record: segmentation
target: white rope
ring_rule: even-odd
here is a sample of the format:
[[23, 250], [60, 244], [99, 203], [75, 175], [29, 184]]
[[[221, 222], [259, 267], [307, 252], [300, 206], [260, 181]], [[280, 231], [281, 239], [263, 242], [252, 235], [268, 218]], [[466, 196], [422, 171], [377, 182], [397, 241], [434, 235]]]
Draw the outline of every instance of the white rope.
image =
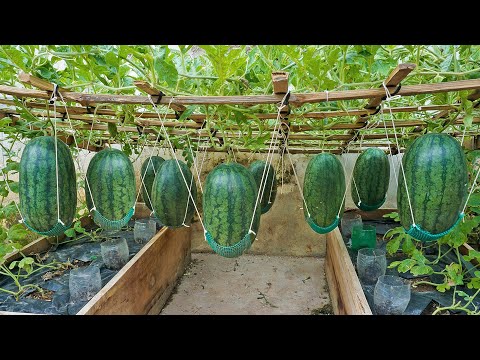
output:
[[[407, 184], [404, 170], [402, 161], [398, 161], [400, 162], [400, 166], [402, 173], [408, 202], [412, 220], [412, 226], [415, 227], [416, 225], [413, 212], [410, 196]], [[399, 152], [400, 148], [399, 144], [394, 120], [393, 113], [390, 106], [389, 105], [390, 117], [391, 115], [392, 126], [397, 147], [397, 148]], [[386, 101], [389, 102], [395, 99], [400, 98], [400, 94], [392, 97], [389, 91], [384, 82], [382, 84], [386, 92]]]
[[[198, 134], [197, 144], [197, 148], [194, 160], [194, 166], [197, 177], [201, 192], [203, 195], [203, 188], [201, 182], [200, 175], [203, 165], [203, 160], [202, 161], [200, 165], [200, 171], [198, 168], [198, 162], [197, 160], [198, 154], [200, 147], [200, 143], [201, 135], [200, 130], [198, 130], [199, 136]], [[205, 158], [205, 156], [207, 148], [208, 147], [204, 146], [204, 154], [203, 158], [204, 160]], [[204, 121], [205, 124], [206, 120], [206, 118]], [[191, 146], [190, 148], [190, 149], [192, 153]]]
[[292, 168], [299, 190], [305, 209], [309, 218], [311, 218], [311, 217], [306, 201], [304, 197], [302, 188], [294, 165], [292, 160], [291, 155], [289, 151], [288, 145], [286, 145], [285, 148], [286, 151], [290, 161]]
[[[263, 170], [262, 176], [259, 189], [257, 196], [253, 213], [249, 229], [249, 233], [252, 233], [256, 235], [252, 230], [253, 225], [257, 208], [259, 201], [263, 195], [267, 180], [265, 177], [265, 173], [267, 172], [267, 178], [270, 168], [271, 160], [273, 160], [274, 149], [276, 145], [277, 140], [278, 140], [280, 124], [281, 124], [280, 119], [282, 109], [288, 105], [284, 105], [285, 99], [290, 95], [288, 91], [283, 98], [278, 108], [276, 122], [274, 128], [274, 132], [271, 139], [267, 155], [266, 165]], [[269, 163], [270, 154], [271, 155], [271, 159]], [[261, 187], [262, 191], [259, 191]]]
[[[188, 191], [190, 199], [191, 199], [195, 208], [197, 215], [205, 233], [208, 232], [207, 231], [204, 225], [195, 200], [190, 190], [186, 179], [180, 166], [179, 162], [172, 145], [168, 134], [164, 125], [164, 122], [161, 117], [157, 107], [153, 101], [151, 96], [149, 93], [148, 97], [150, 102], [154, 108], [156, 112], [161, 123], [161, 128], [165, 135], [166, 140], [173, 155], [175, 159], [181, 175], [184, 181], [186, 187]], [[173, 102], [173, 96], [169, 103], [169, 105]], [[188, 207], [188, 200], [187, 205]]]
[[[347, 183], [346, 184], [346, 188], [343, 197], [342, 201], [340, 204], [340, 206], [337, 215], [339, 218], [342, 209], [342, 205], [343, 205], [346, 199], [346, 195], [348, 191], [350, 184], [352, 181], [354, 167], [352, 167], [352, 170], [350, 174], [350, 178], [349, 178]], [[342, 155], [341, 153], [340, 157], [343, 158], [343, 162], [344, 163], [340, 162], [342, 166], [345, 175], [347, 173], [346, 168], [346, 157], [343, 157], [344, 153], [345, 155], [348, 154], [350, 143], [348, 143], [346, 149], [347, 152], [345, 153], [342, 150]], [[359, 203], [360, 204], [361, 200]]]
[[[71, 121], [66, 103], [62, 95], [58, 90], [57, 88], [57, 92], [63, 104], [72, 133], [76, 148], [80, 151], [73, 126]], [[91, 189], [88, 179], [86, 175], [86, 172], [84, 172], [84, 180], [89, 192], [93, 207], [92, 209], [89, 209], [89, 211], [96, 210], [96, 208]], [[90, 129], [89, 136], [87, 143], [87, 152], [89, 152], [89, 145], [96, 114], [97, 108], [95, 108], [93, 120], [92, 118], [92, 124]], [[77, 155], [77, 164], [79, 168], [80, 173], [82, 174], [83, 170], [83, 166], [81, 166]]]
[[[395, 183], [398, 187], [398, 178], [394, 162], [393, 161], [393, 156], [390, 141], [385, 119], [384, 118], [383, 107], [381, 104], [380, 113], [380, 117], [383, 122], [387, 140], [387, 145], [388, 143], [390, 157], [391, 163], [393, 170], [395, 181]], [[399, 161], [399, 156], [397, 154], [397, 166]], [[399, 152], [399, 148], [397, 148], [398, 150]]]
[[466, 130], [466, 125], [464, 125], [464, 128], [461, 141], [461, 146], [463, 146], [465, 136]]
[[59, 190], [58, 159], [58, 148], [57, 141], [58, 143], [57, 135], [56, 112], [56, 98], [57, 100], [56, 93], [58, 88], [58, 84], [54, 84], [54, 88], [50, 102], [53, 102], [54, 110], [54, 134], [55, 154], [56, 176], [56, 185], [57, 207], [57, 221], [64, 226], [66, 225], [63, 222], [60, 218]]
[[[153, 148], [151, 148], [150, 154], [146, 168], [147, 170], [150, 165], [151, 165], [154, 171], [155, 176], [156, 176], [156, 172], [155, 167], [152, 160], [152, 157], [156, 148], [158, 147], [160, 136], [160, 132], [158, 132], [157, 135], [155, 143]], [[166, 111], [164, 115], [163, 121], [162, 120], [157, 111], [157, 114], [163, 126], [163, 122], [166, 119], [167, 113], [170, 108], [173, 98], [171, 98], [169, 103], [168, 103]], [[147, 190], [144, 181], [147, 171], [146, 171], [140, 176], [141, 180], [141, 183], [145, 188]], [[136, 197], [135, 203], [138, 202], [139, 196], [142, 189], [142, 186], [140, 186], [139, 190]], [[153, 204], [150, 197], [149, 193], [150, 192], [146, 191], [147, 197], [150, 202], [150, 204]], [[153, 210], [150, 214], [150, 217], [153, 213]], [[187, 203], [187, 208], [188, 206], [188, 201]], [[151, 100], [151, 97], [148, 98]]]
[[479, 168], [476, 175], [471, 187], [471, 188], [467, 197], [466, 201], [462, 210], [462, 213], [464, 213], [467, 206], [469, 200], [473, 192], [476, 187], [476, 185], [478, 178], [480, 174], [480, 166], [479, 164]]

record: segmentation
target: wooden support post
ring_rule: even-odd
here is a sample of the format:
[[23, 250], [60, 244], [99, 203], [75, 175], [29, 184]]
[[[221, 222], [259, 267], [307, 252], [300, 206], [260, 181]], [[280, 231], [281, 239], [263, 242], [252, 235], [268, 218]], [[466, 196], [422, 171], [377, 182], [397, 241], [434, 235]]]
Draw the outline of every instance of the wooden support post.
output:
[[[283, 151], [283, 149], [286, 145], [289, 135], [290, 124], [289, 117], [290, 111], [289, 100], [290, 94], [288, 94], [286, 100], [285, 102], [286, 106], [281, 110], [280, 115], [281, 124], [278, 130], [281, 136], [280, 141], [281, 144], [280, 147]], [[288, 78], [289, 72], [277, 71], [271, 73], [273, 86], [274, 94], [279, 95], [287, 94], [288, 93]]]
[[[413, 70], [415, 69], [416, 65], [411, 63], [406, 63], [404, 64], [399, 64], [390, 74], [384, 83], [387, 88], [391, 87], [395, 87], [399, 85], [402, 80]], [[359, 123], [363, 125], [360, 129], [356, 130], [350, 130], [349, 133], [351, 136], [351, 138], [345, 142], [344, 148], [346, 148], [350, 142], [355, 140], [358, 136], [362, 128], [364, 128], [367, 124], [367, 119], [370, 115], [362, 115], [357, 118], [355, 123]], [[383, 96], [370, 99], [369, 103], [365, 107], [365, 109], [370, 110], [376, 109], [382, 102]], [[383, 90], [383, 85], [381, 87]]]
[[288, 91], [288, 79], [289, 73], [287, 72], [280, 71], [276, 71], [271, 73], [274, 92], [274, 94], [286, 94]]

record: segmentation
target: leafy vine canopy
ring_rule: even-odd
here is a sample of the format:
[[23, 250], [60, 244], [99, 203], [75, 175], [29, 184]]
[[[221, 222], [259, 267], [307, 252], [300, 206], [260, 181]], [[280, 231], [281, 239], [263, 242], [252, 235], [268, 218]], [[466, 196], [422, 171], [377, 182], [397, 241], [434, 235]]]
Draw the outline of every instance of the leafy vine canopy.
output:
[[[271, 94], [273, 90], [271, 71], [289, 71], [289, 87], [292, 92], [311, 92], [359, 89], [379, 87], [392, 70], [399, 64], [408, 62], [416, 64], [416, 68], [403, 82], [407, 84], [417, 84], [476, 78], [480, 77], [480, 47], [471, 45], [449, 45], [441, 46], [419, 45], [412, 46], [388, 45], [278, 45], [213, 46], [177, 45], [160, 46], [134, 45], [45, 45], [15, 46], [0, 46], [0, 82], [5, 85], [18, 86], [18, 73], [23, 71], [59, 85], [63, 88], [78, 92], [122, 94], [142, 94], [132, 82], [142, 79], [168, 95], [246, 95]], [[271, 112], [275, 108], [271, 105], [259, 105], [248, 107], [222, 105], [218, 106], [197, 106], [188, 110], [211, 115], [217, 113], [223, 126], [242, 123], [246, 113]], [[463, 110], [467, 110], [466, 124], [470, 126], [472, 111], [467, 107], [466, 93], [450, 92], [406, 97], [399, 100], [398, 105], [463, 104]], [[361, 109], [368, 100], [350, 100], [308, 104], [292, 110], [298, 114], [310, 111]], [[116, 110], [120, 116], [133, 112], [132, 106], [118, 105]], [[353, 118], [331, 118], [328, 123], [354, 121]], [[425, 115], [421, 114], [398, 113], [399, 119]]]

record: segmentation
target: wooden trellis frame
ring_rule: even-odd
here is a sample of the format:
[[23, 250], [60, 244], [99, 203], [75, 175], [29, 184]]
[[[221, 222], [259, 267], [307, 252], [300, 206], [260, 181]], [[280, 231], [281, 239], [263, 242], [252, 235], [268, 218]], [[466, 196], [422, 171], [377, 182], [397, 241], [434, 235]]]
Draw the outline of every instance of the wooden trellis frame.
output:
[[[377, 133], [371, 133], [367, 120], [378, 111], [378, 107], [385, 96], [385, 88], [309, 93], [291, 93], [289, 99], [290, 109], [304, 104], [331, 101], [361, 99], [370, 99], [366, 107], [361, 109], [298, 113], [290, 113], [288, 108], [282, 112], [282, 120], [289, 125], [288, 143], [292, 153], [314, 153], [323, 151], [342, 154], [349, 145], [349, 151], [355, 152], [359, 150], [354, 146], [361, 138], [363, 147], [374, 146], [387, 147], [385, 132], [379, 133], [383, 126], [376, 129]], [[240, 146], [234, 141], [242, 127], [227, 125], [225, 131], [217, 130], [214, 135], [202, 128], [204, 121], [218, 121], [215, 116], [207, 118], [205, 114], [193, 113], [189, 115], [182, 121], [178, 121], [179, 116], [186, 110], [186, 105], [220, 105], [224, 104], [249, 106], [261, 104], [278, 104], [288, 90], [288, 73], [274, 72], [272, 76], [274, 95], [220, 96], [183, 96], [173, 97], [167, 96], [143, 80], [134, 82], [138, 89], [150, 95], [153, 101], [163, 105], [170, 105], [172, 112], [162, 115], [166, 120], [164, 124], [170, 135], [191, 135], [191, 139], [200, 138], [203, 144], [207, 138], [217, 139], [222, 144], [224, 138], [229, 138], [238, 151], [252, 151]], [[75, 122], [77, 130], [95, 130], [101, 132], [101, 137], [108, 139], [108, 123], [117, 123], [118, 131], [129, 133], [132, 140], [138, 140], [139, 126], [144, 134], [152, 134], [148, 140], [155, 140], [160, 124], [157, 113], [152, 111], [135, 111], [133, 124], [122, 125], [114, 110], [95, 107], [99, 104], [126, 104], [151, 105], [148, 96], [99, 94], [88, 94], [73, 92], [60, 88], [58, 89], [66, 101], [78, 103], [82, 106], [66, 106], [70, 117]], [[401, 81], [415, 68], [415, 64], [400, 64], [390, 74], [384, 83], [391, 93], [404, 96], [466, 90], [474, 90], [467, 99], [474, 101], [480, 98], [480, 79], [455, 81], [432, 84], [421, 84], [398, 87]], [[404, 113], [438, 111], [433, 117], [425, 120], [413, 119], [395, 121], [395, 128], [411, 128], [417, 132], [427, 126], [427, 121], [439, 121], [458, 108], [459, 104], [446, 104], [444, 105], [404, 106], [390, 108], [393, 113]], [[0, 85], [0, 93], [20, 98], [49, 99], [54, 89], [53, 84], [26, 73], [19, 73], [18, 80], [38, 89], [30, 89]], [[5, 105], [0, 111], [0, 116], [10, 116], [14, 123], [21, 118], [13, 100], [0, 98], [0, 104]], [[40, 120], [46, 118], [45, 103], [24, 101], [24, 105]], [[320, 122], [327, 118], [341, 118], [356, 117], [355, 121], [341, 122], [323, 126]], [[262, 121], [266, 121], [277, 118], [277, 113], [259, 113], [254, 116]], [[58, 105], [56, 117], [65, 118], [65, 109]], [[248, 125], [253, 132], [252, 136], [259, 135], [257, 126]], [[271, 132], [275, 127], [266, 123], [262, 130]], [[58, 122], [60, 133], [68, 125]], [[454, 120], [453, 125], [463, 124], [463, 118]], [[386, 129], [392, 129], [392, 122], [386, 119]], [[69, 142], [71, 137], [65, 132], [64, 138]], [[480, 118], [474, 118], [473, 123], [480, 124]], [[207, 151], [218, 151], [217, 147], [211, 147]], [[325, 146], [322, 150], [318, 144], [324, 141]], [[390, 141], [394, 134], [389, 132]], [[94, 151], [101, 149], [93, 146]], [[318, 134], [309, 134], [314, 130]], [[348, 132], [338, 133], [343, 130]], [[377, 142], [371, 140], [382, 140]]]

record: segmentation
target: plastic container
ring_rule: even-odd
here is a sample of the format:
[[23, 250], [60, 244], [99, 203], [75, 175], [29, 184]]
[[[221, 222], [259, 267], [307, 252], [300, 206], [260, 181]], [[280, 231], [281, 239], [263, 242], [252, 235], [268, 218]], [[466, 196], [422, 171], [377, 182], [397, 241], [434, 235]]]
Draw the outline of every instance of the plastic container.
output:
[[89, 301], [94, 295], [100, 291], [102, 287], [102, 283], [101, 279], [100, 270], [97, 266], [88, 266], [71, 270], [69, 276], [69, 280], [70, 302]]
[[156, 233], [156, 221], [152, 219], [136, 219], [134, 227], [134, 241], [138, 243], [145, 243], [149, 241]]
[[400, 277], [391, 275], [381, 275], [378, 280], [374, 290], [374, 303], [375, 313], [379, 315], [400, 315], [404, 313], [409, 303], [411, 296], [410, 284]]
[[127, 242], [125, 238], [120, 237], [111, 239], [105, 241], [100, 244], [101, 248], [101, 253], [103, 261], [106, 267], [113, 270], [119, 270], [128, 262], [129, 258], [129, 250]]
[[372, 248], [372, 249], [376, 247], [376, 227], [372, 225], [356, 225], [352, 227], [351, 246], [352, 250], [358, 250], [362, 248]]
[[362, 219], [360, 215], [354, 212], [346, 212], [348, 213], [344, 213], [341, 219], [341, 231], [343, 236], [347, 239], [351, 237], [352, 231], [353, 226], [362, 226]]
[[375, 285], [377, 281], [380, 276], [385, 275], [387, 263], [386, 258], [386, 254], [384, 250], [380, 249], [363, 248], [358, 251], [357, 258], [357, 268], [358, 276], [362, 284], [369, 285]]

